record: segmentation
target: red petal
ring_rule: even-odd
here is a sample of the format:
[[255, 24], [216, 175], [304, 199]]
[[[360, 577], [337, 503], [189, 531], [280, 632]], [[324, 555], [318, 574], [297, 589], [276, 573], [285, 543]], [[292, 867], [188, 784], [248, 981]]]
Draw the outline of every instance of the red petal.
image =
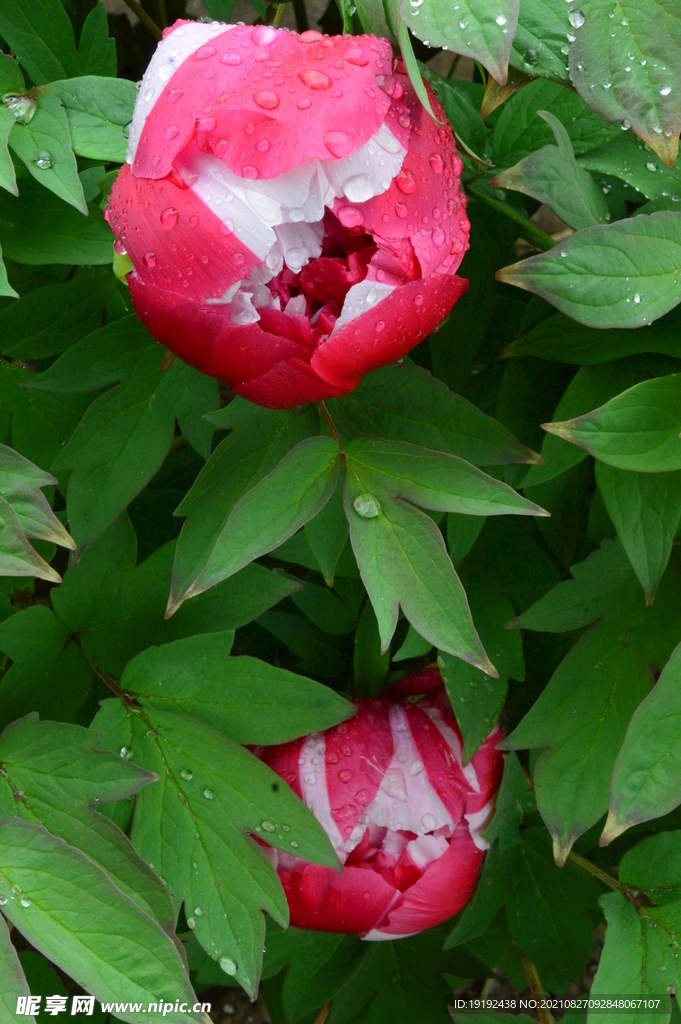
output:
[[360, 935], [373, 929], [402, 898], [401, 894], [384, 880], [380, 874], [370, 869], [346, 867], [340, 875], [328, 868], [308, 864], [302, 873], [280, 870], [279, 874], [290, 909], [291, 924], [295, 927]]
[[434, 724], [422, 708], [426, 702], [421, 702], [414, 706], [407, 705], [407, 714], [411, 731], [430, 783], [456, 823], [468, 808], [470, 786], [462, 773], [461, 769], [448, 745]]
[[503, 765], [504, 761], [502, 753], [496, 749], [496, 745], [503, 739], [503, 734], [499, 726], [496, 726], [490, 735], [481, 746], [472, 759], [472, 765], [475, 770], [480, 786], [480, 793], [469, 797], [467, 812], [472, 813], [482, 809], [500, 785], [503, 772]]
[[[133, 164], [133, 174], [153, 178], [166, 177], [175, 159], [197, 130], [204, 151], [216, 152], [238, 176], [271, 178], [308, 159], [346, 156], [368, 140], [384, 121], [391, 99], [381, 88], [373, 87], [373, 76], [388, 73], [393, 59], [388, 41], [371, 36], [348, 37], [298, 34], [265, 26], [232, 26], [210, 40], [212, 53], [205, 57], [206, 46], [182, 63], [169, 80], [147, 118]], [[171, 140], [163, 135], [169, 125], [179, 130]]]
[[428, 865], [421, 879], [403, 894], [403, 903], [395, 910], [390, 912], [387, 922], [378, 926], [378, 934], [370, 932], [365, 938], [386, 938], [410, 935], [435, 926], [452, 917], [466, 904], [473, 890], [483, 859], [483, 854], [474, 844], [465, 825], [459, 824], [450, 841], [449, 849], [437, 860]]

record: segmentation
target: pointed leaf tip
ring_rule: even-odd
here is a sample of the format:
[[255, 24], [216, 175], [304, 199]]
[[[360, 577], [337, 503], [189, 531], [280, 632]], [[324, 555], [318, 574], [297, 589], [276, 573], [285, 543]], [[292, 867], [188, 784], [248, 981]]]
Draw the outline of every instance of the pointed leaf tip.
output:
[[617, 814], [610, 809], [607, 820], [602, 833], [599, 839], [599, 846], [603, 848], [607, 846], [627, 830], [629, 826], [618, 821]]

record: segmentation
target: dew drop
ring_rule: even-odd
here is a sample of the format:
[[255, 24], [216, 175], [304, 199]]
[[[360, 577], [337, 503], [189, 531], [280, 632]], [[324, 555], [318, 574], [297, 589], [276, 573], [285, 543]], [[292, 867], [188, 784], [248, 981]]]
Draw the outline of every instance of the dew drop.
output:
[[414, 193], [416, 189], [416, 181], [411, 171], [402, 168], [395, 180], [396, 185], [403, 194], [410, 195]]
[[354, 148], [353, 141], [347, 133], [335, 130], [326, 132], [322, 138], [326, 147], [333, 156], [339, 158], [350, 155]]
[[670, 85], [666, 85], [662, 87], [661, 87], [659, 91], [661, 96], [666, 96], [670, 95], [671, 91], [671, 87]]
[[16, 122], [23, 125], [29, 124], [36, 112], [37, 106], [35, 100], [29, 96], [19, 93], [10, 93], [3, 96], [2, 101], [3, 105], [11, 112]]
[[255, 180], [259, 177], [259, 173], [257, 168], [252, 165], [246, 165], [241, 168], [241, 173], [243, 177], [251, 180]]
[[419, 306], [423, 305], [424, 299], [423, 295], [421, 294], [417, 294], [414, 299], [414, 305]]
[[275, 825], [266, 820], [261, 823], [262, 827], [266, 832], [271, 833], [275, 832]]
[[623, 131], [631, 130], [631, 122], [628, 118], [624, 118], [620, 123], [620, 126]]
[[342, 207], [338, 212], [338, 219], [343, 226], [347, 228], [353, 228], [358, 227], [364, 223], [364, 216], [360, 209], [353, 207]]
[[293, 839], [290, 843], [291, 848], [296, 849], [298, 848], [298, 843], [295, 841]]
[[350, 782], [353, 777], [353, 772], [348, 769], [343, 769], [338, 773], [338, 777], [340, 781], [346, 784]]
[[440, 227], [438, 227], [433, 230], [432, 236], [433, 242], [436, 246], [442, 245], [445, 240], [445, 233]]
[[421, 819], [421, 823], [425, 829], [429, 831], [434, 829], [436, 827], [437, 821], [434, 815], [430, 813], [425, 813]]
[[376, 322], [375, 328], [376, 332], [380, 333], [381, 332], [385, 329], [385, 321], [381, 320], [380, 320]]
[[239, 66], [242, 62], [242, 58], [237, 54], [232, 52], [224, 53], [221, 59], [221, 63], [225, 65], [232, 66]]
[[429, 162], [431, 167], [434, 172], [439, 174], [443, 172], [444, 168], [444, 163], [441, 155], [437, 153], [432, 153], [429, 158]]
[[358, 515], [364, 518], [373, 518], [378, 516], [380, 511], [380, 504], [375, 497], [368, 493], [363, 493], [354, 500], [353, 506]]
[[535, 48], [529, 48], [523, 55], [523, 60], [526, 65], [532, 66], [537, 63], [538, 58], [538, 54]]
[[236, 975], [237, 971], [237, 964], [233, 960], [226, 956], [220, 956], [219, 963], [220, 967], [224, 972], [230, 976]]
[[7, 901], [7, 897], [3, 896], [0, 896], [0, 906], [2, 906], [6, 905]]
[[208, 800], [212, 800], [214, 798], [214, 794], [212, 790], [208, 788], [206, 788], [203, 792], [204, 797]]
[[305, 780], [306, 784], [311, 785], [315, 785], [317, 780], [315, 775], [310, 772], [305, 775]]
[[657, 170], [657, 166], [654, 162], [650, 161], [649, 160], [646, 164], [646, 166], [647, 170], [651, 172], [656, 172]]
[[312, 68], [308, 68], [298, 73], [299, 79], [310, 89], [316, 91], [326, 90], [332, 87], [333, 81], [325, 72]]
[[412, 763], [409, 769], [409, 771], [412, 776], [416, 776], [420, 774], [423, 770], [424, 766], [422, 762], [417, 760]]
[[41, 150], [33, 159], [33, 164], [42, 170], [52, 169], [54, 162], [52, 154], [46, 150]]
[[167, 94], [167, 102], [174, 104], [182, 97], [183, 93], [183, 89], [170, 89]]
[[178, 221], [179, 213], [174, 207], [168, 207], [161, 213], [160, 218], [162, 224], [165, 228], [170, 229], [174, 228]]
[[633, 300], [635, 304], [640, 304], [640, 303], [642, 299], [642, 295], [638, 292], [636, 292], [633, 297]]
[[496, 18], [495, 20], [497, 25], [501, 26], [505, 25], [507, 21], [506, 17], [502, 14], [499, 14]]
[[17, 884], [15, 884], [11, 886], [11, 891], [16, 895], [20, 895], [22, 891], [21, 887]]
[[603, 83], [603, 88], [607, 90], [608, 89], [610, 89], [612, 84], [610, 80], [606, 79]]
[[352, 47], [342, 54], [342, 56], [347, 62], [356, 66], [365, 67], [369, 62], [369, 58], [363, 50], [359, 47]]
[[215, 55], [216, 53], [216, 48], [209, 44], [201, 46], [194, 54], [192, 58], [196, 61], [207, 59]]
[[193, 777], [193, 772], [189, 769], [185, 769], [181, 771], [181, 777], [186, 781], [191, 781]]
[[267, 89], [257, 91], [253, 95], [253, 99], [256, 104], [263, 109], [270, 110], [276, 109], [280, 103], [280, 97], [275, 91]]
[[116, 239], [113, 246], [114, 252], [120, 256], [124, 256], [128, 254], [127, 253], [124, 243], [120, 240]]
[[584, 24], [586, 19], [582, 11], [577, 9], [575, 10], [571, 10], [568, 16], [568, 21], [573, 28], [580, 29]]
[[30, 901], [27, 897], [23, 897], [20, 901], [22, 907], [27, 908], [30, 906]]
[[190, 917], [188, 918], [187, 919], [187, 924], [190, 929], [190, 930], [194, 930], [196, 927], [196, 922], [194, 917]]

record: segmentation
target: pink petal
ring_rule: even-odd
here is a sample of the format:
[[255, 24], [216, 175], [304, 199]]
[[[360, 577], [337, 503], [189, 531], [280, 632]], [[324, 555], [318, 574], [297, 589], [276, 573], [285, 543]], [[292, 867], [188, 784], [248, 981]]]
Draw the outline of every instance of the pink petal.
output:
[[361, 934], [374, 928], [402, 899], [401, 893], [385, 881], [381, 875], [370, 869], [347, 866], [340, 875], [328, 868], [307, 864], [302, 873], [280, 870], [279, 874], [289, 906], [291, 924], [295, 927], [353, 934]]

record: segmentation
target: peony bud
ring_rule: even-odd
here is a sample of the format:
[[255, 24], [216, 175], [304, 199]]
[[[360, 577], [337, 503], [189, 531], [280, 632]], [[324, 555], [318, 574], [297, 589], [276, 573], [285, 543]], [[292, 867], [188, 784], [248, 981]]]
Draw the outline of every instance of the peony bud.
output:
[[110, 197], [109, 224], [134, 265], [128, 279], [134, 308], [156, 339], [194, 367], [229, 382], [237, 393], [266, 407], [285, 408], [351, 391], [368, 371], [400, 358], [438, 326], [468, 285], [455, 274], [468, 245], [469, 224], [460, 187], [461, 164], [451, 131], [433, 94], [429, 99], [443, 124], [435, 124], [418, 101], [400, 60], [394, 60], [388, 41], [369, 36], [328, 37], [316, 32], [296, 33], [271, 27], [178, 21], [159, 44], [142, 81], [129, 134], [128, 164], [122, 168]]
[[[488, 845], [481, 834], [491, 821], [504, 761], [495, 747], [503, 736], [497, 725], [466, 767], [462, 767], [462, 739], [437, 669], [427, 669], [385, 692], [380, 699], [356, 701], [356, 717], [326, 732], [260, 751], [261, 758], [290, 785], [322, 824], [344, 867], [342, 874], [306, 862], [291, 854], [268, 849], [268, 857], [276, 868], [288, 900], [292, 926], [361, 935], [368, 940], [406, 937], [445, 921], [461, 910], [471, 895]], [[407, 697], [427, 692], [428, 696], [414, 703]]]

